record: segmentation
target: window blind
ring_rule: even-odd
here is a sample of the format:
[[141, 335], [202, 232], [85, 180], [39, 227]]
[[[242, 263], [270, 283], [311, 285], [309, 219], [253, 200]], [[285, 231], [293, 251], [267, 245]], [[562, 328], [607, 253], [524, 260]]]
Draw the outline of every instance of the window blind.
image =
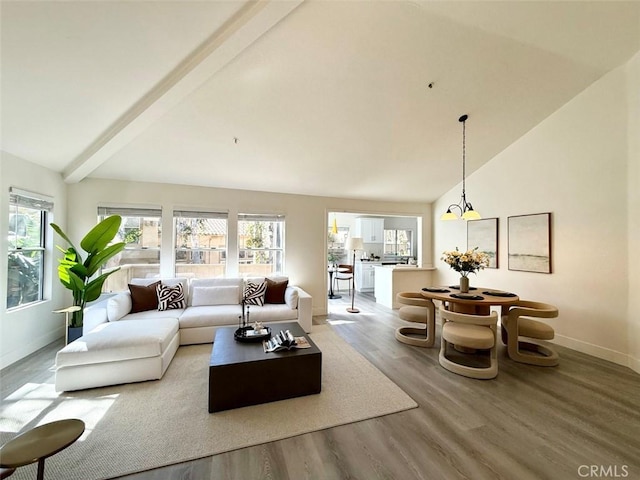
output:
[[222, 212], [205, 212], [201, 211], [181, 210], [173, 210], [173, 217], [192, 218], [196, 218], [219, 219], [228, 219], [228, 213]]
[[9, 203], [14, 206], [30, 208], [38, 210], [43, 210], [49, 212], [53, 211], [54, 204], [52, 198], [44, 195], [15, 188], [16, 187], [10, 187], [9, 192]]
[[98, 215], [103, 216], [118, 215], [126, 217], [161, 217], [162, 211], [161, 209], [151, 208], [117, 207], [98, 207]]
[[284, 221], [285, 217], [284, 215], [274, 214], [238, 214], [238, 220], [243, 221], [265, 221], [280, 222]]

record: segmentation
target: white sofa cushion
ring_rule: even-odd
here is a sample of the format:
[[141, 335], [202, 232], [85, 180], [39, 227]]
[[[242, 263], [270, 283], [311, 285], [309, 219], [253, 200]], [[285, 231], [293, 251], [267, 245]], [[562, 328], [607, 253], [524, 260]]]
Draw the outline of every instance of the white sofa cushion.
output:
[[138, 312], [131, 314], [131, 313], [122, 318], [120, 321], [131, 320], [145, 320], [161, 318], [166, 318], [179, 319], [186, 309], [172, 309], [164, 311], [153, 310]]
[[77, 340], [69, 344], [57, 353], [56, 360], [56, 367], [62, 367], [107, 362], [159, 356], [163, 353], [177, 333], [179, 325], [178, 320], [171, 318], [159, 318], [154, 320], [128, 321], [124, 320], [116, 322], [103, 323]]
[[194, 287], [191, 305], [194, 306], [217, 305], [239, 305], [239, 288], [236, 284], [232, 286], [228, 286]]
[[129, 292], [122, 292], [112, 297], [107, 300], [107, 315], [108, 321], [113, 322], [119, 320], [130, 312], [132, 308], [132, 300]]
[[266, 323], [274, 321], [294, 320], [298, 320], [298, 313], [297, 309], [291, 309], [285, 304], [266, 304], [261, 307], [256, 307], [250, 306], [249, 323], [252, 324], [257, 321]]
[[216, 305], [214, 306], [193, 306], [188, 308], [180, 317], [180, 328], [187, 328], [204, 327], [224, 325], [238, 325], [238, 318], [242, 313], [242, 307], [239, 305]]
[[236, 286], [238, 289], [237, 299], [235, 303], [240, 304], [243, 287], [243, 279], [238, 277], [231, 278], [219, 277], [214, 278], [194, 278], [189, 283], [188, 306], [192, 305], [194, 289], [200, 287], [211, 287], [232, 286]]

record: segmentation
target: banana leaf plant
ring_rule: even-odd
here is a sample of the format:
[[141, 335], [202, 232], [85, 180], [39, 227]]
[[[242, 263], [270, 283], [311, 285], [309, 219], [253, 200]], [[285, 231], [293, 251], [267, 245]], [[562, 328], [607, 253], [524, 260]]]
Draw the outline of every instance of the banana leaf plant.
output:
[[96, 300], [101, 294], [103, 285], [107, 277], [120, 269], [120, 267], [92, 278], [106, 262], [124, 249], [126, 243], [122, 242], [109, 245], [117, 234], [122, 220], [120, 216], [114, 215], [106, 218], [91, 229], [81, 241], [80, 246], [86, 253], [86, 258], [83, 259], [83, 254], [73, 243], [57, 224], [51, 223], [53, 230], [70, 245], [66, 250], [59, 246], [56, 247], [63, 253], [63, 258], [59, 259], [58, 275], [61, 282], [66, 288], [72, 291], [73, 297], [73, 305], [81, 308], [77, 311], [73, 312], [69, 327], [82, 327], [84, 310], [87, 303]]

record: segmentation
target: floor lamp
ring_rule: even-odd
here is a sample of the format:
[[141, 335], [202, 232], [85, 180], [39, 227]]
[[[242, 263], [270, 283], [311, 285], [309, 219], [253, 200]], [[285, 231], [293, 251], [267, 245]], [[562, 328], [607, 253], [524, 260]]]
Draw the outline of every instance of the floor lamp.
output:
[[353, 250], [352, 264], [353, 268], [352, 277], [352, 298], [351, 307], [347, 308], [347, 312], [352, 313], [359, 313], [358, 309], [354, 307], [355, 293], [355, 264], [356, 250], [363, 250], [363, 243], [362, 238], [358, 237], [350, 237], [346, 239], [345, 250]]

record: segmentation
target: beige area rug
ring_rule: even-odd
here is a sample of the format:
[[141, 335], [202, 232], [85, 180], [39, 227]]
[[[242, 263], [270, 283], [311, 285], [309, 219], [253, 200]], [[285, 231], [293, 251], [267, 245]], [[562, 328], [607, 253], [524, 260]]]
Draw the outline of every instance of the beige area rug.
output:
[[[78, 441], [65, 450], [46, 460], [44, 477], [48, 480], [88, 480], [114, 477], [212, 455], [414, 408], [418, 405], [397, 386], [336, 334], [327, 326], [314, 326], [312, 337], [323, 353], [322, 390], [320, 394], [210, 414], [208, 410], [208, 361], [212, 345], [199, 345], [180, 348], [162, 380], [88, 390], [74, 393], [55, 394], [52, 383], [28, 385], [3, 401], [0, 413], [1, 443], [6, 442], [20, 430], [63, 418], [80, 418], [87, 424], [86, 431]], [[33, 479], [37, 475], [34, 464], [18, 469], [11, 479]]]

